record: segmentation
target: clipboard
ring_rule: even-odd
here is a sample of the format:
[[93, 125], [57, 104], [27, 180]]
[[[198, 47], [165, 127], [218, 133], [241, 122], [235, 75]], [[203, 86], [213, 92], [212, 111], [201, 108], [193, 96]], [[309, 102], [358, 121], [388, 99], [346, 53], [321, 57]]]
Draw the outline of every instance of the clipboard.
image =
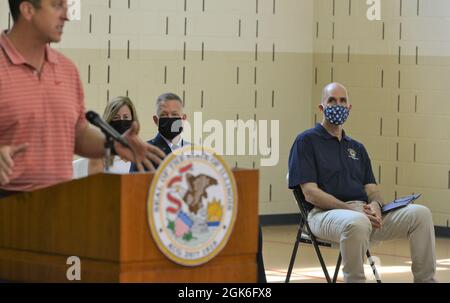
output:
[[388, 213], [389, 212], [406, 206], [421, 197], [421, 194], [414, 194], [412, 195], [411, 195], [399, 198], [383, 206], [382, 210], [382, 214]]

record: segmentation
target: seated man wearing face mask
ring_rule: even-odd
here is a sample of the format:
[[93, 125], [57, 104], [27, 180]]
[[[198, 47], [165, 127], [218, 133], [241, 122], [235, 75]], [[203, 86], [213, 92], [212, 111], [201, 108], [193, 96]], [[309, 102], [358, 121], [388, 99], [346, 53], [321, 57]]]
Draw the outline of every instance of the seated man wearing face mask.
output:
[[[147, 142], [158, 147], [167, 155], [173, 151], [191, 144], [180, 137], [183, 130], [183, 122], [188, 117], [183, 112], [183, 104], [181, 100], [177, 95], [171, 93], [167, 93], [158, 97], [156, 104], [156, 113], [153, 117], [153, 121], [158, 127], [158, 133], [156, 137]], [[257, 275], [258, 283], [266, 283], [266, 278], [262, 253], [262, 247], [263, 243], [261, 227], [259, 227], [258, 244], [258, 252], [257, 257], [258, 271]], [[137, 172], [136, 166], [133, 163], [129, 172]], [[153, 163], [156, 169], [157, 165]]]
[[[153, 118], [154, 123], [158, 126], [158, 133], [155, 138], [151, 139], [148, 143], [158, 147], [167, 155], [175, 150], [190, 144], [184, 140], [181, 136], [183, 129], [183, 122], [188, 117], [183, 112], [183, 103], [180, 97], [172, 93], [165, 93], [158, 97], [156, 103], [156, 112]], [[134, 163], [130, 167], [130, 172], [135, 172], [139, 171]], [[157, 168], [156, 162], [152, 164]]]
[[310, 206], [308, 220], [311, 230], [317, 237], [340, 244], [345, 282], [365, 282], [364, 257], [371, 240], [375, 242], [409, 238], [414, 282], [435, 282], [436, 261], [435, 256], [435, 236], [431, 213], [428, 208], [420, 205], [410, 205], [382, 215], [381, 208], [385, 203], [374, 178], [368, 153], [363, 145], [350, 137], [345, 133], [342, 126], [346, 121], [352, 107], [349, 102], [346, 88], [339, 83], [331, 83], [324, 88], [321, 103], [319, 107], [324, 116], [323, 122], [315, 127], [300, 134], [296, 139], [292, 147], [289, 158], [289, 189], [300, 187]]

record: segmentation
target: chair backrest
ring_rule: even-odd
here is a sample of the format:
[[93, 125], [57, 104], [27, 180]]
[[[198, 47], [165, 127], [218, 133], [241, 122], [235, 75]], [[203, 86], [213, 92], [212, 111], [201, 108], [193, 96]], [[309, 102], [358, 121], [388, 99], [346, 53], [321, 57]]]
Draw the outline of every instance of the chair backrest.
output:
[[308, 214], [314, 207], [311, 203], [307, 202], [302, 191], [300, 185], [292, 190], [299, 208], [303, 215], [307, 218]]
[[[293, 189], [292, 190], [298, 206], [300, 210], [305, 217], [306, 218], [310, 210], [311, 211], [314, 207], [314, 205], [306, 201], [306, 200], [300, 186], [298, 186]], [[289, 172], [286, 177], [287, 182], [289, 185]]]

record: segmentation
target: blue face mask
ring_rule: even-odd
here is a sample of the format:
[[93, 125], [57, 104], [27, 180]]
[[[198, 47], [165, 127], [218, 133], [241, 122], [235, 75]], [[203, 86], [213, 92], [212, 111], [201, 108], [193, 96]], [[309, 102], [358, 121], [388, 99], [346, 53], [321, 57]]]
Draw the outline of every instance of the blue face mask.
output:
[[348, 107], [340, 105], [335, 105], [331, 106], [328, 106], [324, 108], [324, 112], [326, 120], [330, 123], [336, 125], [341, 125], [345, 123], [350, 113]]

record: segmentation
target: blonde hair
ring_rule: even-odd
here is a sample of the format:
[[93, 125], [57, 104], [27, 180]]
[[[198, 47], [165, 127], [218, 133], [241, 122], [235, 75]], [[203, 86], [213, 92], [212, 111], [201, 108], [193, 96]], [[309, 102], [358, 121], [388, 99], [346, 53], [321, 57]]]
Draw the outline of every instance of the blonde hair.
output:
[[[103, 120], [105, 120], [108, 124], [112, 121], [114, 117], [119, 111], [122, 107], [126, 105], [130, 109], [132, 117], [131, 121], [136, 121], [138, 125], [138, 132], [140, 128], [140, 126], [136, 110], [134, 105], [129, 97], [122, 96], [118, 96], [108, 102], [103, 115]], [[112, 165], [114, 157], [115, 156], [111, 156], [107, 161], [108, 161], [110, 165]]]
[[139, 122], [136, 110], [134, 106], [134, 105], [129, 97], [122, 96], [118, 96], [113, 99], [109, 102], [108, 103], [106, 107], [103, 115], [103, 119], [108, 123], [110, 123], [121, 108], [125, 105], [130, 109], [132, 117], [132, 121], [136, 121], [139, 125]]

